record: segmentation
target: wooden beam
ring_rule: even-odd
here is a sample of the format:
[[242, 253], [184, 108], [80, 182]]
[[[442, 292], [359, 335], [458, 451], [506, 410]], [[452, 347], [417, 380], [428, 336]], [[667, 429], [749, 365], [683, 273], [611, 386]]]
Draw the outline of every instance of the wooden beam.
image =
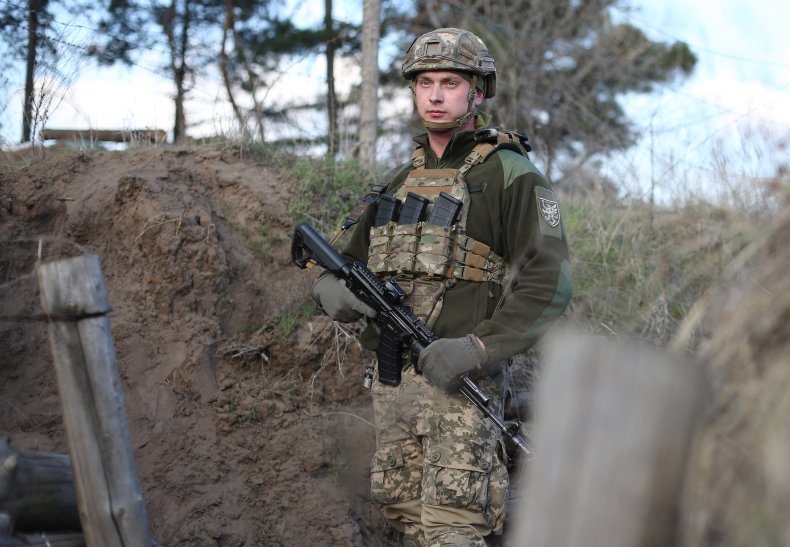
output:
[[87, 544], [91, 547], [125, 547], [153, 545], [134, 462], [109, 319], [106, 315], [110, 307], [98, 257], [93, 254], [41, 264], [37, 268], [43, 312], [50, 316], [49, 334], [63, 411], [64, 422], [74, 473], [80, 517]]
[[4, 532], [0, 532], [0, 544], [4, 547], [85, 547], [86, 543], [83, 535], [79, 533], [58, 533], [16, 534], [12, 535]]
[[41, 134], [41, 140], [66, 140], [88, 142], [106, 141], [111, 142], [132, 142], [155, 143], [165, 143], [167, 136], [166, 131], [158, 129], [102, 130], [51, 129], [50, 129], [42, 129]]
[[695, 427], [702, 413], [706, 396], [706, 380], [703, 367], [687, 358], [634, 347], [623, 347], [599, 338], [583, 337], [564, 332], [549, 343], [543, 378], [539, 380], [533, 440], [534, 458], [529, 462], [525, 481], [518, 486], [525, 494], [518, 514], [514, 545], [537, 547], [662, 547], [674, 545], [678, 513], [686, 462]]

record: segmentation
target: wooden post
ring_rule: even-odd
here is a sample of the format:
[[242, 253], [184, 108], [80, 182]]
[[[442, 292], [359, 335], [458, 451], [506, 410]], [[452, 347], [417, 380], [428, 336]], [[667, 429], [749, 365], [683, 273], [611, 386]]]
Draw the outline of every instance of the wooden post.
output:
[[8, 515], [15, 531], [43, 532], [56, 531], [81, 531], [72, 471], [68, 455], [33, 451], [15, 451], [6, 438], [0, 442], [0, 512]]
[[524, 494], [513, 545], [536, 547], [665, 547], [674, 544], [686, 460], [696, 424], [703, 411], [706, 389], [704, 369], [688, 359], [635, 347], [620, 347], [599, 338], [586, 338], [566, 332], [549, 343], [543, 378], [539, 383], [533, 440], [534, 458], [529, 463], [525, 482], [519, 485]]
[[43, 311], [50, 316], [49, 333], [72, 464], [83, 531], [88, 547], [132, 547], [153, 545], [133, 458], [115, 353], [107, 313], [110, 308], [98, 257], [92, 254], [38, 265], [38, 275]]

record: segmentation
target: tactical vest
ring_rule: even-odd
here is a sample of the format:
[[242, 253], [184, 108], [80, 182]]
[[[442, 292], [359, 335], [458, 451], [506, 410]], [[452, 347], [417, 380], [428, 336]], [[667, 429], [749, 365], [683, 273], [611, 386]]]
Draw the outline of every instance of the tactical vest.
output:
[[[497, 149], [505, 147], [515, 150], [526, 156], [529, 149], [525, 137], [511, 132], [487, 129], [476, 132], [475, 138], [478, 142], [459, 169], [425, 169], [425, 151], [417, 147], [411, 159], [412, 168], [403, 184], [393, 195], [401, 206], [400, 217], [371, 228], [368, 267], [380, 277], [394, 277], [407, 294], [405, 304], [410, 305], [414, 314], [424, 320], [429, 327], [433, 326], [441, 311], [444, 292], [458, 280], [504, 284], [508, 274], [508, 268], [504, 259], [493, 252], [489, 246], [466, 235], [466, 222], [471, 198], [465, 176], [472, 167], [484, 162]], [[443, 214], [434, 215], [434, 209], [447, 203], [461, 205], [451, 222], [433, 222], [434, 218], [447, 219]], [[410, 202], [422, 205], [424, 209], [419, 218], [404, 210]], [[407, 223], [402, 220], [408, 216]]]

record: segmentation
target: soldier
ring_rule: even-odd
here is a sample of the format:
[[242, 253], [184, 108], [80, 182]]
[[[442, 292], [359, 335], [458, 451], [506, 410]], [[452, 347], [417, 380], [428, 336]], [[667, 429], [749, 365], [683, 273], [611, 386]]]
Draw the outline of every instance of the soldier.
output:
[[[469, 373], [487, 392], [500, 394], [495, 406], [501, 414], [508, 359], [531, 348], [564, 310], [570, 299], [572, 282], [568, 248], [556, 198], [546, 178], [527, 157], [526, 140], [514, 133], [488, 128], [489, 117], [478, 110], [484, 99], [496, 95], [496, 69], [483, 41], [473, 33], [454, 28], [433, 30], [415, 40], [402, 63], [402, 75], [410, 83], [418, 113], [427, 131], [415, 137], [416, 149], [410, 161], [394, 171], [378, 204], [364, 211], [344, 251], [345, 258], [360, 260], [383, 279], [395, 276], [408, 295], [405, 302], [441, 338], [420, 352], [416, 368], [405, 358], [400, 385], [384, 385], [374, 373], [373, 398], [377, 440], [371, 471], [371, 492], [389, 522], [402, 533], [403, 545], [443, 545], [484, 546], [487, 534], [502, 534], [508, 483], [507, 458], [499, 431], [456, 390], [459, 377]], [[313, 297], [334, 320], [349, 322], [375, 314], [332, 275], [324, 275], [314, 284]], [[427, 220], [437, 200], [461, 206], [449, 227]], [[400, 215], [382, 220], [377, 214], [384, 199], [400, 204]], [[375, 350], [379, 336], [371, 321], [361, 336], [364, 347]], [[413, 217], [414, 207], [426, 209], [420, 218]]]

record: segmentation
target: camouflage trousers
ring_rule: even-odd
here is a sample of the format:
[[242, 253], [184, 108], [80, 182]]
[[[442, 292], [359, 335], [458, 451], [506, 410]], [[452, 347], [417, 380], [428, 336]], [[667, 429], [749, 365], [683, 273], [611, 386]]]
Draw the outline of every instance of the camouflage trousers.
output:
[[[392, 526], [404, 534], [404, 545], [428, 545], [486, 546], [483, 536], [502, 533], [508, 486], [508, 476], [500, 432], [461, 393], [447, 393], [429, 384], [424, 376], [416, 374], [412, 366], [403, 369], [401, 385], [394, 387], [383, 385], [374, 377], [373, 399], [377, 441], [371, 467], [371, 494]], [[489, 393], [501, 393], [502, 387], [489, 377], [477, 380]]]

